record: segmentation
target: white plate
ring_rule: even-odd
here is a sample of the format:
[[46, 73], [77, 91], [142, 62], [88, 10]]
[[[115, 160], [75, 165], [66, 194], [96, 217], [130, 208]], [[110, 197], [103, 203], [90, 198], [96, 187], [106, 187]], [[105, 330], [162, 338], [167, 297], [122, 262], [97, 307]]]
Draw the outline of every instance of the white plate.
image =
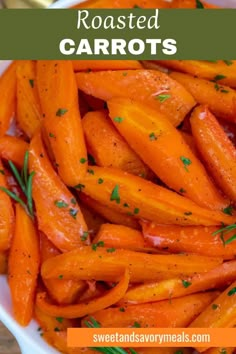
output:
[[[34, 321], [30, 322], [29, 326], [23, 328], [17, 324], [13, 318], [11, 302], [9, 290], [5, 276], [0, 276], [0, 319], [4, 324], [12, 333], [15, 337], [18, 342], [22, 352], [22, 354], [56, 354], [60, 353], [48, 345], [42, 338], [37, 330], [39, 325]], [[66, 8], [74, 5], [77, 3], [85, 1], [83, 0], [60, 0], [51, 6], [51, 8]], [[236, 8], [236, 0], [208, 0], [208, 2], [226, 7]], [[10, 61], [0, 61], [0, 75], [6, 68], [9, 65]]]

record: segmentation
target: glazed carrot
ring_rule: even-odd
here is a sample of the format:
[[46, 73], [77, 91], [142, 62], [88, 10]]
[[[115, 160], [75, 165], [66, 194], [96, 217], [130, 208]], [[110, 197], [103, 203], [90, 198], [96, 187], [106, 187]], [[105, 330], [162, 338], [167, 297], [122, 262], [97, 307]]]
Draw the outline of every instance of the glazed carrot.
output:
[[135, 152], [131, 149], [127, 143], [115, 128], [113, 124], [112, 124], [106, 111], [97, 111], [95, 112], [90, 112], [85, 115], [82, 122], [85, 137], [89, 151], [94, 158], [98, 166], [107, 167], [114, 167], [143, 177], [147, 177], [149, 169], [140, 159]]
[[42, 293], [37, 295], [36, 303], [39, 308], [44, 312], [52, 316], [61, 316], [64, 318], [75, 318], [82, 317], [88, 314], [90, 314], [96, 311], [99, 311], [112, 305], [119, 301], [124, 295], [127, 290], [129, 283], [129, 272], [126, 270], [119, 282], [116, 286], [99, 297], [83, 303], [79, 303], [74, 305], [62, 306], [53, 305], [48, 302], [46, 298], [46, 294]]
[[6, 253], [2, 252], [0, 252], [0, 274], [6, 274], [7, 272], [7, 260], [8, 258]]
[[204, 354], [232, 354], [234, 353], [234, 349], [236, 348], [224, 348], [226, 347], [222, 348], [223, 347], [219, 348], [220, 347], [216, 348], [211, 348], [206, 351], [204, 351]]
[[129, 227], [133, 229], [140, 229], [140, 226], [137, 220], [133, 218], [133, 216], [122, 214], [122, 213], [112, 209], [111, 208], [100, 203], [88, 196], [83, 193], [80, 193], [79, 196], [82, 201], [83, 202], [93, 211], [97, 213], [101, 216], [106, 220], [114, 224], [123, 225]]
[[[12, 204], [10, 198], [4, 191], [0, 190], [0, 252], [4, 251], [9, 249], [12, 236], [13, 232], [14, 220], [14, 214]], [[1, 160], [0, 161], [0, 186], [4, 188], [7, 188], [6, 178], [4, 169]]]
[[234, 123], [236, 122], [236, 91], [227, 86], [224, 86], [219, 83], [214, 82], [203, 79], [198, 78], [190, 75], [176, 72], [172, 72], [169, 76], [184, 86], [193, 96], [198, 103], [207, 105], [211, 111], [213, 113], [217, 116]]
[[0, 137], [0, 157], [5, 160], [9, 160], [19, 167], [23, 167], [24, 158], [25, 154], [28, 149], [28, 143], [21, 139], [16, 137], [6, 135], [2, 137]]
[[185, 142], [189, 147], [196, 157], [197, 155], [198, 157], [198, 153], [194, 139], [192, 135], [184, 131], [180, 131], [181, 135]]
[[34, 171], [35, 175], [33, 179], [32, 192], [35, 203], [37, 213], [38, 229], [45, 233], [51, 242], [59, 249], [63, 252], [74, 249], [83, 243], [81, 239], [84, 233], [87, 233], [87, 228], [82, 214], [76, 200], [57, 175], [50, 163], [42, 143], [40, 134], [36, 134], [30, 144], [30, 153], [29, 160], [30, 172]]
[[49, 279], [61, 277], [64, 279], [76, 279], [87, 280], [116, 281], [124, 269], [128, 268], [131, 282], [142, 282], [152, 280], [168, 279], [185, 274], [186, 276], [191, 275], [195, 272], [207, 272], [223, 262], [220, 258], [212, 257], [207, 257], [191, 255], [160, 255], [137, 252], [122, 249], [108, 250], [101, 244], [94, 244], [91, 246], [82, 247], [77, 249], [52, 258], [43, 263], [41, 271], [43, 279]]
[[178, 126], [187, 114], [193, 107], [195, 105], [195, 101], [182, 85], [173, 80], [166, 74], [162, 72], [154, 70], [144, 70], [109, 71], [105, 71], [86, 73], [77, 73], [76, 76], [78, 88], [86, 93], [104, 100], [106, 101], [115, 97], [124, 97], [141, 102], [153, 109], [166, 115], [170, 121], [174, 126]]
[[100, 229], [92, 243], [104, 242], [104, 247], [117, 248], [121, 248], [133, 250], [144, 250], [145, 247], [148, 247], [145, 241], [141, 232], [125, 226], [121, 225], [107, 224], [103, 224]]
[[125, 307], [125, 311], [121, 312], [119, 307], [117, 308], [106, 309], [93, 314], [93, 317], [100, 323], [102, 327], [113, 328], [131, 327], [137, 322], [142, 327], [152, 327], [161, 328], [176, 327], [174, 328], [185, 327], [204, 310], [206, 306], [216, 298], [217, 294], [216, 292], [208, 293], [191, 295], [170, 301], [168, 300], [149, 304], [145, 304], [129, 306]]
[[179, 193], [182, 189], [186, 190], [185, 195], [199, 205], [206, 208], [218, 210], [226, 207], [229, 202], [222, 197], [211, 181], [204, 167], [192, 152], [188, 145], [185, 142], [179, 131], [174, 128], [164, 115], [151, 109], [144, 105], [125, 98], [115, 98], [108, 101], [109, 115], [118, 130], [134, 150], [167, 186]]
[[206, 106], [198, 106], [193, 112], [190, 119], [193, 135], [199, 150], [202, 156], [214, 178], [217, 183], [228, 196], [234, 201], [236, 201], [236, 151], [234, 146], [227, 136], [214, 116], [208, 109]]
[[50, 139], [50, 143], [58, 166], [58, 172], [65, 184], [72, 186], [78, 184], [81, 178], [85, 173], [87, 169], [87, 157], [80, 117], [78, 102], [78, 95], [71, 61], [37, 61], [37, 81], [42, 109], [44, 116], [44, 125]]
[[[184, 227], [175, 225], [160, 225], [150, 222], [145, 222], [141, 221], [144, 237], [149, 246], [162, 250], [167, 250], [172, 253], [177, 253], [181, 252], [194, 253], [207, 256], [212, 256], [212, 255], [226, 259], [233, 259], [236, 254], [236, 242], [226, 243], [235, 233], [235, 231], [233, 231], [224, 236], [226, 244], [221, 241], [220, 234], [213, 237], [213, 234], [219, 230], [219, 227], [189, 226]], [[213, 249], [215, 253], [211, 253]]]
[[18, 65], [16, 74], [17, 76], [17, 107], [16, 118], [17, 122], [26, 135], [31, 138], [41, 124], [42, 117], [42, 113], [40, 105], [38, 92], [36, 78], [36, 62], [28, 60], [23, 62]]
[[7, 131], [10, 125], [11, 121], [11, 119], [15, 110], [16, 100], [16, 70], [18, 65], [18, 61], [14, 61], [7, 69], [0, 78], [0, 93], [1, 91], [0, 100], [0, 136], [3, 136]]
[[157, 63], [166, 67], [172, 70], [179, 71], [190, 74], [197, 77], [210, 80], [215, 80], [219, 85], [223, 84], [232, 87], [236, 87], [236, 60], [226, 61], [218, 61], [214, 63], [207, 61], [183, 60], [168, 60], [164, 61], [157, 61]]
[[86, 71], [90, 70], [94, 71], [107, 70], [123, 70], [128, 69], [126, 70], [135, 69], [139, 69], [143, 68], [139, 61], [131, 60], [95, 60], [97, 61], [91, 60], [73, 60], [72, 62], [73, 68], [75, 72], [82, 71]]
[[37, 279], [39, 268], [39, 242], [37, 233], [32, 220], [18, 203], [16, 206], [16, 221], [13, 239], [10, 251], [8, 267], [9, 275], [8, 277], [13, 307], [14, 316], [17, 322], [24, 326], [28, 325], [32, 317], [34, 304], [34, 299], [37, 283]]
[[[111, 0], [88, 0], [84, 2], [73, 7], [76, 8], [107, 8], [134, 8], [135, 6], [143, 8], [196, 8], [196, 0], [176, 0], [172, 1], [158, 0], [126, 0], [124, 3], [124, 0], [113, 1]], [[204, 4], [204, 8], [217, 8], [217, 7], [204, 1], [200, 1]]]
[[140, 285], [134, 286], [129, 289], [120, 303], [125, 304], [131, 304], [155, 302], [157, 301], [184, 296], [194, 293], [214, 289], [221, 288], [229, 285], [236, 277], [236, 261], [230, 261], [222, 264], [206, 273], [196, 274], [191, 277], [183, 278], [175, 278], [158, 282], [146, 283]]

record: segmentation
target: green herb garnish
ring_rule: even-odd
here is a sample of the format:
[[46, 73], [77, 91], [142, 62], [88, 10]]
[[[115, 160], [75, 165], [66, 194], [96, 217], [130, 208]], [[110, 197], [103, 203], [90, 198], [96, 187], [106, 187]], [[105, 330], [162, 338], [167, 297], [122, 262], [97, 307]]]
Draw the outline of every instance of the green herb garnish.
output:
[[81, 164], [83, 164], [87, 162], [87, 159], [85, 158], [81, 158], [80, 161]]
[[78, 212], [78, 210], [71, 208], [70, 210], [69, 208], [69, 213], [75, 220]]
[[162, 103], [164, 102], [172, 96], [169, 94], [160, 94], [154, 97]]
[[231, 66], [233, 63], [233, 61], [229, 60], [223, 60], [223, 61], [227, 66]]
[[235, 295], [236, 293], [236, 287], [232, 288], [227, 294], [229, 296]]
[[55, 135], [54, 134], [50, 132], [49, 135], [49, 137], [54, 138], [55, 138]]
[[234, 209], [232, 205], [229, 205], [229, 206], [225, 208], [221, 211], [224, 211], [222, 212], [228, 215], [231, 215], [231, 217]]
[[68, 112], [68, 110], [63, 108], [59, 108], [56, 113], [57, 114], [55, 115], [60, 117], [64, 115], [64, 114]]
[[185, 170], [188, 172], [189, 172], [188, 168], [186, 167], [192, 164], [191, 160], [190, 159], [183, 156], [181, 156], [180, 159], [182, 161], [184, 165]]
[[196, 0], [196, 8], [200, 9], [204, 9], [204, 6], [200, 0]]
[[219, 305], [218, 305], [214, 303], [213, 305], [212, 303], [212, 309], [215, 310], [219, 308]]
[[141, 325], [139, 323], [135, 321], [132, 327], [135, 328], [141, 328]]
[[61, 317], [56, 317], [56, 319], [59, 323], [63, 323], [63, 320], [65, 320]]
[[149, 138], [152, 142], [153, 141], [157, 140], [157, 137], [154, 132], [153, 132], [149, 134]]
[[88, 231], [84, 231], [82, 237], [81, 235], [81, 240], [84, 241], [86, 241], [89, 235], [89, 232]]
[[110, 201], [116, 201], [117, 204], [121, 203], [120, 202], [119, 189], [119, 185], [116, 185], [113, 190], [110, 197]]
[[116, 249], [114, 248], [108, 248], [107, 251], [108, 253], [112, 253], [116, 251]]
[[224, 246], [231, 243], [232, 242], [236, 240], [236, 233], [227, 240], [225, 240], [225, 235], [229, 233], [235, 229], [236, 229], [236, 224], [230, 224], [232, 225], [225, 226], [218, 230], [212, 233], [212, 236], [220, 235], [220, 237]]
[[187, 287], [191, 286], [192, 283], [188, 281], [184, 280], [182, 280], [182, 283], [185, 288], [189, 288]]
[[139, 208], [135, 208], [134, 210], [134, 214], [137, 215], [139, 213], [140, 209]]
[[227, 77], [226, 76], [219, 74], [215, 76], [213, 80], [214, 81], [218, 81], [223, 79]]
[[104, 247], [104, 241], [99, 241], [99, 242], [92, 244], [91, 248], [92, 246], [92, 250], [96, 251], [98, 247]]
[[34, 80], [33, 79], [29, 79], [29, 83], [32, 88], [34, 88]]
[[120, 117], [116, 117], [113, 119], [115, 121], [113, 122], [120, 123], [125, 119]]
[[98, 179], [98, 184], [101, 184], [105, 181], [101, 178]]
[[68, 204], [65, 202], [61, 200], [57, 200], [53, 203], [59, 208], [64, 208], [68, 207]]
[[74, 186], [74, 188], [80, 190], [78, 191], [82, 191], [83, 188], [85, 188], [85, 185], [81, 184], [77, 184], [79, 185]]

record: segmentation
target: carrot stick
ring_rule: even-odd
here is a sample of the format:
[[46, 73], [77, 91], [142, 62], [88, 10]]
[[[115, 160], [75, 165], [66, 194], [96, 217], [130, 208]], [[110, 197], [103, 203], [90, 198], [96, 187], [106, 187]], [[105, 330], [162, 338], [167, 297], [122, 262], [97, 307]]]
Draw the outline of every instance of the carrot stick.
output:
[[[86, 73], [77, 73], [76, 76], [78, 88], [86, 93], [104, 100], [106, 101], [116, 97], [124, 97], [144, 103], [151, 108], [166, 115], [170, 121], [174, 126], [178, 126], [183, 120], [187, 113], [192, 109], [195, 104], [193, 97], [180, 84], [173, 80], [166, 74], [162, 72], [153, 70], [146, 70], [141, 70], [111, 71], [105, 71]], [[103, 83], [101, 87], [101, 82]]]
[[14, 235], [10, 251], [8, 267], [9, 284], [13, 306], [14, 318], [23, 326], [27, 326], [32, 317], [34, 304], [34, 299], [37, 283], [37, 279], [39, 268], [39, 242], [37, 232], [31, 219], [20, 205], [16, 204], [16, 221]]
[[206, 273], [196, 274], [191, 277], [183, 278], [178, 278], [160, 281], [161, 282], [145, 283], [140, 285], [134, 286], [129, 289], [120, 303], [125, 304], [134, 304], [141, 303], [154, 302], [162, 300], [166, 300], [170, 298], [174, 298], [184, 296], [195, 293], [211, 289], [215, 289], [224, 287], [231, 283], [236, 277], [236, 261], [230, 261], [222, 264], [213, 269]]
[[7, 272], [7, 254], [3, 252], [0, 252], [0, 274], [6, 274]]
[[126, 70], [135, 69], [139, 69], [143, 68], [139, 61], [131, 60], [95, 60], [97, 61], [91, 60], [73, 60], [72, 62], [73, 68], [75, 72], [82, 71], [86, 71], [90, 70], [94, 71], [111, 70], [123, 70], [128, 69]]
[[218, 122], [211, 112], [207, 108], [206, 106], [198, 106], [193, 112], [190, 119], [192, 130], [198, 149], [217, 183], [228, 196], [234, 201], [236, 201], [236, 150], [234, 146], [227, 136]]
[[72, 186], [78, 184], [81, 178], [85, 173], [87, 169], [87, 156], [81, 123], [78, 102], [78, 96], [75, 78], [71, 61], [54, 61], [37, 61], [37, 81], [42, 109], [44, 116], [44, 125], [50, 139], [50, 143], [58, 166], [58, 171], [65, 184]]
[[[182, 189], [186, 190], [185, 196], [189, 198], [201, 206], [212, 209], [221, 209], [227, 206], [228, 202], [220, 195], [208, 176], [204, 167], [192, 152], [181, 135], [162, 114], [151, 109], [144, 105], [137, 103], [125, 98], [114, 98], [108, 102], [110, 117], [118, 130], [134, 150], [168, 187], [178, 192]], [[118, 116], [122, 120], [117, 120]]]
[[28, 143], [21, 139], [16, 137], [10, 136], [4, 135], [6, 136], [0, 137], [0, 157], [5, 160], [9, 160], [19, 167], [23, 167], [24, 158], [25, 154], [28, 149]]
[[90, 246], [82, 247], [75, 250], [52, 258], [43, 263], [41, 271], [43, 279], [50, 279], [54, 278], [108, 281], [116, 281], [125, 268], [129, 269], [131, 282], [142, 282], [152, 280], [169, 279], [176, 276], [191, 275], [195, 272], [200, 273], [209, 271], [222, 263], [221, 259], [214, 257], [207, 257], [191, 255], [162, 255], [150, 254], [121, 249], [112, 250], [104, 248], [103, 242]]
[[11, 119], [15, 110], [16, 100], [16, 69], [18, 65], [18, 61], [14, 61], [7, 69], [0, 78], [0, 90], [1, 94], [0, 99], [0, 136], [3, 136], [7, 131], [10, 125]]
[[87, 174], [85, 179], [81, 182], [83, 192], [104, 205], [126, 215], [132, 216], [136, 218], [143, 218], [157, 223], [187, 225], [218, 225], [222, 223], [227, 224], [234, 224], [235, 218], [218, 211], [213, 211], [202, 208], [188, 199], [173, 192], [141, 178], [116, 169], [99, 167], [93, 166], [94, 174]]
[[214, 250], [214, 256], [221, 257], [225, 259], [233, 259], [236, 254], [236, 242], [232, 242], [228, 245], [227, 242], [235, 233], [235, 231], [230, 232], [225, 235], [225, 242], [222, 242], [222, 238], [218, 235], [214, 236], [214, 234], [220, 227], [189, 226], [185, 227], [174, 225], [162, 225], [146, 222], [141, 222], [142, 227], [145, 240], [148, 243], [150, 247], [155, 247], [160, 250], [167, 250], [172, 253], [177, 253], [181, 252], [194, 253], [206, 256], [212, 256], [212, 250]]
[[210, 293], [197, 294], [191, 295], [177, 299], [169, 300], [153, 303], [129, 306], [125, 307], [125, 311], [121, 312], [119, 307], [115, 308], [106, 309], [93, 314], [93, 317], [100, 323], [102, 327], [113, 328], [131, 327], [137, 322], [142, 327], [166, 328], [171, 327], [179, 328], [188, 326], [191, 321], [197, 316], [216, 298], [217, 294], [216, 292]]
[[217, 116], [231, 122], [236, 122], [236, 91], [227, 86], [224, 86], [219, 83], [213, 82], [195, 77], [190, 75], [176, 72], [172, 72], [169, 76], [184, 86], [193, 96], [198, 103], [207, 105], [211, 111], [213, 113]]
[[87, 235], [87, 228], [82, 214], [76, 200], [60, 179], [52, 167], [42, 143], [40, 134], [36, 134], [30, 144], [30, 153], [29, 160], [30, 172], [34, 171], [35, 175], [33, 179], [32, 192], [35, 203], [39, 230], [45, 233], [51, 242], [59, 249], [63, 252], [73, 249], [84, 243], [81, 238], [85, 232]]
[[129, 273], [127, 269], [117, 285], [106, 293], [98, 298], [92, 299], [88, 302], [65, 306], [59, 306], [51, 304], [47, 301], [45, 293], [38, 294], [36, 301], [37, 306], [44, 312], [52, 316], [61, 316], [65, 318], [75, 318], [82, 317], [88, 314], [90, 314], [96, 311], [99, 311], [112, 305], [119, 301], [124, 295], [127, 290], [129, 283]]
[[31, 138], [41, 124], [42, 114], [40, 105], [36, 79], [36, 62], [28, 60], [18, 65], [16, 74], [17, 76], [17, 112], [16, 116], [17, 122], [26, 135]]
[[[10, 197], [2, 190], [0, 190], [0, 252], [5, 251], [9, 249], [12, 236], [13, 232], [14, 220], [14, 213]], [[0, 161], [0, 187], [7, 188], [5, 173], [1, 160]]]
[[95, 112], [90, 112], [85, 115], [82, 122], [84, 133], [88, 148], [91, 154], [95, 159], [97, 165], [103, 167], [114, 167], [143, 177], [147, 177], [149, 169], [140, 159], [137, 155], [129, 146], [123, 138], [117, 131], [111, 122], [106, 111], [97, 111]]

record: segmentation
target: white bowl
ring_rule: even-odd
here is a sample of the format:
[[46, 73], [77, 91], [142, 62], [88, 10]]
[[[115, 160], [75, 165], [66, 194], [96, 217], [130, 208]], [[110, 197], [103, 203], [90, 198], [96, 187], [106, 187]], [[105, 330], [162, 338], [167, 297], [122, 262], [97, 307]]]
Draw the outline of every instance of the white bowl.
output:
[[[22, 327], [17, 324], [13, 317], [10, 294], [8, 285], [5, 276], [0, 276], [0, 319], [3, 323], [11, 332], [15, 337], [20, 347], [22, 354], [58, 354], [59, 352], [47, 344], [40, 335], [41, 334], [37, 331], [38, 325], [35, 321], [31, 321], [31, 323], [26, 327]], [[66, 8], [74, 5], [80, 2], [84, 2], [86, 0], [60, 0], [51, 6], [51, 8]], [[208, 2], [226, 7], [236, 8], [236, 0], [208, 0]], [[0, 75], [6, 68], [9, 65], [10, 61], [0, 61]]]

